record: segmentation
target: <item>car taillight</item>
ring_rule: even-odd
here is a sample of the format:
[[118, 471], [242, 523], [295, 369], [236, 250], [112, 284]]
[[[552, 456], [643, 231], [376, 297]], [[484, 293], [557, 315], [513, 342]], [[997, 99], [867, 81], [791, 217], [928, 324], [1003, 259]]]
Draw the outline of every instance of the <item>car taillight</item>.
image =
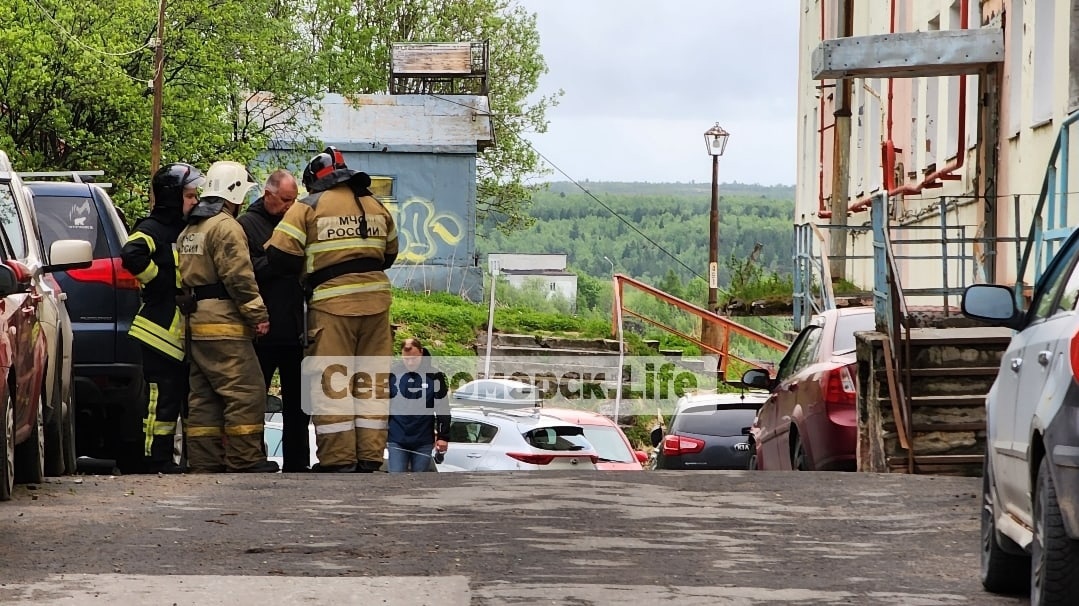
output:
[[1079, 382], [1079, 331], [1073, 336], [1070, 343], [1070, 359], [1073, 376]]
[[510, 452], [506, 455], [512, 458], [528, 464], [539, 465], [546, 465], [555, 459], [553, 455], [540, 455], [534, 454]]
[[68, 276], [74, 280], [81, 282], [106, 284], [118, 289], [138, 290], [139, 286], [137, 279], [121, 265], [121, 258], [107, 258], [103, 259], [95, 259], [87, 269], [74, 269], [67, 272]]
[[507, 456], [528, 464], [539, 465], [547, 465], [557, 458], [581, 458], [587, 456], [594, 465], [599, 461], [598, 455], [575, 455], [568, 454], [562, 455], [556, 455], [520, 453], [508, 452]]
[[857, 395], [855, 384], [848, 366], [830, 370], [825, 386], [824, 400], [830, 414], [837, 408], [853, 410], [856, 406]]
[[701, 452], [704, 448], [705, 442], [699, 439], [671, 434], [664, 436], [662, 447], [663, 456], [676, 456]]

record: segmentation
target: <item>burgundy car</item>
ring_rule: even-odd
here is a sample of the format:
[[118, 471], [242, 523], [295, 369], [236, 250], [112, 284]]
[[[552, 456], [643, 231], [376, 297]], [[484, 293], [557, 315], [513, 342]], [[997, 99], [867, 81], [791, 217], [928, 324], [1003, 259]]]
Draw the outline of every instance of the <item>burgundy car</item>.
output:
[[781, 361], [775, 379], [764, 369], [753, 369], [742, 375], [745, 384], [770, 390], [771, 394], [759, 411], [749, 437], [756, 456], [750, 459], [750, 468], [764, 470], [856, 470], [855, 454], [857, 438], [855, 332], [874, 330], [874, 310], [870, 307], [856, 307], [826, 311], [815, 317], [798, 335]]

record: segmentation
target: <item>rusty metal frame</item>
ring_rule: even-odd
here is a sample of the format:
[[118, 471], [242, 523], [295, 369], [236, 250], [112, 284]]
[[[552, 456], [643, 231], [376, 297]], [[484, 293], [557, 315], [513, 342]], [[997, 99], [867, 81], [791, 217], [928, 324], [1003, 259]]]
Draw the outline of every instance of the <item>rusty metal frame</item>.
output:
[[[705, 350], [719, 355], [720, 359], [719, 371], [725, 376], [728, 359], [733, 358], [757, 368], [759, 364], [730, 353], [729, 348], [730, 334], [734, 333], [783, 353], [787, 350], [789, 344], [744, 326], [738, 323], [662, 291], [645, 283], [621, 274], [615, 274], [614, 279], [617, 290], [616, 298], [623, 314], [627, 314], [693, 343]], [[719, 347], [705, 343], [699, 338], [684, 333], [675, 328], [626, 308], [623, 293], [626, 285], [699, 318], [705, 323], [722, 327], [724, 336]], [[616, 323], [611, 330], [617, 329]]]

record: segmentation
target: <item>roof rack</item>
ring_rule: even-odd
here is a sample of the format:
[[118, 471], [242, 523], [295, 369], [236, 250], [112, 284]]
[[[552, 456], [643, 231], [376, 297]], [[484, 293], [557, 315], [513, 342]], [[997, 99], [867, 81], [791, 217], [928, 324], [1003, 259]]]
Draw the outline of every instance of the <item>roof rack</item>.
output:
[[76, 183], [92, 184], [107, 190], [112, 187], [112, 183], [99, 183], [92, 177], [105, 175], [103, 170], [86, 170], [82, 171], [52, 171], [30, 172], [16, 172], [22, 179], [58, 178], [69, 179]]

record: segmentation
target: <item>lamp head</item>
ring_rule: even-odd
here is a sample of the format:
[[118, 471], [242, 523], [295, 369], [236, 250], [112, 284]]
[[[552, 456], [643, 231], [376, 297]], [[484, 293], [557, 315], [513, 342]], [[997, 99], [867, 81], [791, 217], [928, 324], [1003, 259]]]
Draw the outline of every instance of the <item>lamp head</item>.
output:
[[716, 156], [722, 156], [724, 152], [729, 137], [729, 133], [719, 126], [718, 121], [713, 127], [707, 130], [704, 134], [706, 145], [709, 155]]

